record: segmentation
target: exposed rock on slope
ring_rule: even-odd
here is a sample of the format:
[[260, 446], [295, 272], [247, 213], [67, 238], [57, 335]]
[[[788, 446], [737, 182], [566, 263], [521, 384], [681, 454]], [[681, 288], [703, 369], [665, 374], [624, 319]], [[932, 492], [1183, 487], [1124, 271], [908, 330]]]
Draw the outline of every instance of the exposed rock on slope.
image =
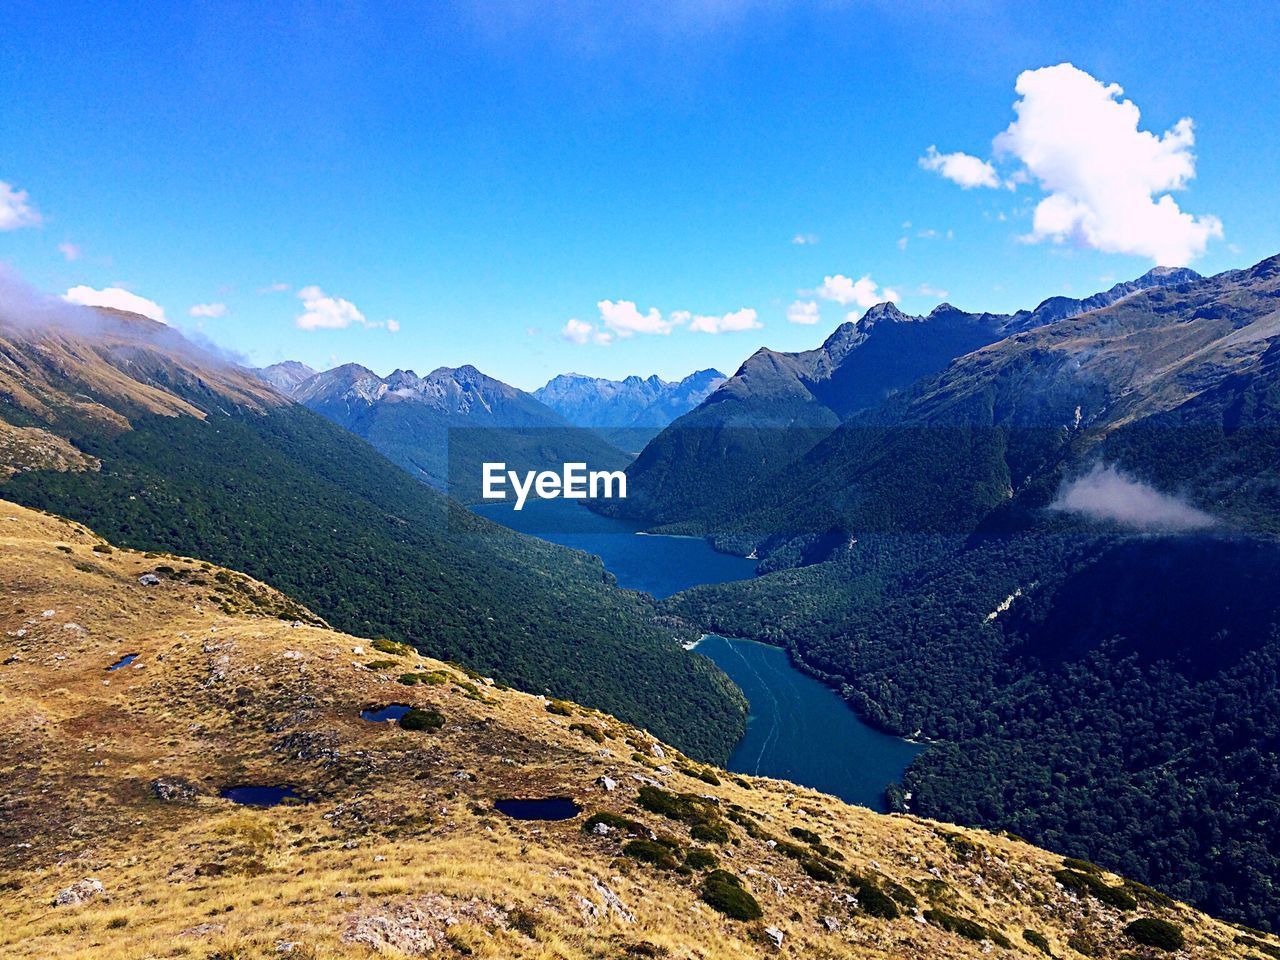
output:
[[[1159, 956], [1138, 941], [1171, 926], [1185, 959], [1242, 958], [1278, 949], [1276, 942], [1233, 928], [1115, 877], [1011, 839], [904, 817], [885, 817], [782, 782], [734, 777], [689, 762], [610, 716], [504, 689], [396, 644], [333, 633], [285, 597], [244, 577], [197, 561], [114, 549], [77, 524], [0, 502], [0, 952], [9, 957], [129, 958], [191, 953], [205, 957], [367, 957], [370, 950], [392, 955], [498, 958], [700, 957], [950, 958], [996, 956]], [[572, 796], [583, 813], [562, 823], [517, 821], [496, 813], [495, 800]], [[304, 801], [260, 810], [236, 805], [218, 795], [228, 785], [289, 785]], [[416, 707], [419, 722], [377, 723], [361, 719], [360, 709], [394, 703]], [[179, 801], [160, 799], [154, 784], [188, 784]], [[91, 889], [92, 897], [62, 897], [59, 892]], [[161, 578], [155, 587], [137, 582], [147, 572]]]

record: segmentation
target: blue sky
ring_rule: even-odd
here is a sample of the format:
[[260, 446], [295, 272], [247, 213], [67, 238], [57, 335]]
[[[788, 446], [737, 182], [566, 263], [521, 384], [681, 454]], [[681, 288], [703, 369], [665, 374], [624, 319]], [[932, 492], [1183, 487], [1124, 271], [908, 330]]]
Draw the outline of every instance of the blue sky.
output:
[[[293, 357], [319, 367], [351, 359], [380, 371], [469, 363], [527, 389], [560, 372], [678, 376], [707, 365], [730, 371], [758, 346], [807, 349], [873, 299], [893, 295], [907, 312], [928, 312], [942, 297], [967, 309], [1012, 310], [1056, 293], [1087, 294], [1172, 256], [1210, 273], [1280, 253], [1276, 157], [1280, 157], [1280, 27], [1270, 4], [768, 2], [675, 0], [654, 13], [584, 0], [402, 4], [323, 2], [164, 4], [6, 3], [0, 55], [0, 260], [46, 292], [125, 290], [163, 306], [166, 318], [260, 364]], [[1015, 100], [1025, 120], [998, 152], [992, 141], [1015, 121]], [[1076, 71], [1031, 74], [1023, 93], [1018, 76], [1064, 62]], [[1142, 111], [1135, 128], [1119, 103], [1125, 99]]]

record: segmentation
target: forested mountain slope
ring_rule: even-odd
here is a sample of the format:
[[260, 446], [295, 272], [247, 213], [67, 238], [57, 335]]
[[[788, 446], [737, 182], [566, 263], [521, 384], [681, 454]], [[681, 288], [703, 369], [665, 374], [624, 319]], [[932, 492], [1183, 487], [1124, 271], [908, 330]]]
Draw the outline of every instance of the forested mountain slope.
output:
[[863, 714], [891, 731], [938, 740], [914, 763], [896, 800], [916, 812], [999, 828], [1093, 859], [1230, 917], [1273, 928], [1280, 926], [1280, 863], [1269, 840], [1280, 827], [1280, 604], [1277, 529], [1280, 257], [1244, 270], [1132, 296], [1109, 307], [1019, 334], [968, 355], [873, 412], [846, 422], [805, 456], [741, 521], [744, 529], [772, 529], [773, 567], [822, 560], [743, 583], [701, 588], [671, 599], [669, 609], [717, 630], [782, 642], [806, 665], [838, 686]]

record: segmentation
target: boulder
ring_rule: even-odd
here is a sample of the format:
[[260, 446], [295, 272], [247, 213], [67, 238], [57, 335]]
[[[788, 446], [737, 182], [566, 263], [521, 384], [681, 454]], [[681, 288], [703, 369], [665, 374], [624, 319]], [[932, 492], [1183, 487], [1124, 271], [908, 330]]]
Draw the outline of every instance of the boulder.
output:
[[92, 878], [85, 878], [74, 883], [58, 892], [54, 900], [54, 906], [76, 906], [105, 895], [105, 888], [99, 880]]

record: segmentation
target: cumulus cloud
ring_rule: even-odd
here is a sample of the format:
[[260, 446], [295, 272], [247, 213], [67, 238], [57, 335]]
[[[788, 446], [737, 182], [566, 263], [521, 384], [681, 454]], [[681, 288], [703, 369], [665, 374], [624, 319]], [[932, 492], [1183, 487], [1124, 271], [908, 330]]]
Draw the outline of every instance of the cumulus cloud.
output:
[[298, 328], [306, 330], [327, 329], [345, 329], [354, 323], [366, 328], [377, 325], [369, 322], [361, 311], [350, 301], [329, 296], [319, 286], [311, 285], [298, 290], [297, 297], [303, 301], [304, 312], [295, 319], [295, 324]]
[[57, 248], [67, 262], [71, 262], [79, 260], [82, 256], [82, 249], [77, 245], [69, 241], [58, 244]]
[[1131, 101], [1119, 99], [1124, 90], [1117, 84], [1106, 84], [1066, 63], [1020, 74], [1015, 88], [1021, 99], [1015, 104], [1016, 120], [995, 141], [996, 152], [1017, 157], [1048, 195], [1036, 207], [1030, 240], [1073, 240], [1102, 251], [1146, 256], [1161, 265], [1182, 266], [1204, 252], [1209, 239], [1222, 236], [1222, 223], [1214, 216], [1196, 217], [1182, 211], [1168, 192], [1184, 189], [1195, 174], [1193, 120], [1185, 117], [1159, 136], [1139, 129], [1140, 111]]
[[794, 324], [811, 325], [818, 323], [820, 319], [819, 307], [816, 301], [811, 300], [807, 301], [796, 300], [787, 308], [787, 321]]
[[94, 306], [107, 307], [140, 314], [163, 323], [167, 323], [164, 308], [155, 302], [117, 286], [100, 289], [95, 289], [86, 285], [71, 287], [63, 296], [63, 300], [85, 306]]
[[226, 315], [227, 311], [226, 304], [219, 302], [205, 303], [193, 305], [188, 312], [191, 317], [198, 318], [220, 318]]
[[961, 152], [956, 152], [945, 154], [940, 153], [935, 145], [931, 145], [918, 162], [923, 169], [935, 172], [966, 190], [979, 187], [997, 187], [1001, 182], [994, 165], [978, 157]]
[[386, 329], [391, 333], [396, 333], [400, 331], [401, 327], [400, 323], [392, 317], [386, 321]]
[[[1223, 236], [1222, 222], [1213, 215], [1197, 216], [1184, 212], [1170, 194], [1186, 188], [1195, 175], [1194, 122], [1187, 116], [1159, 135], [1139, 128], [1142, 113], [1117, 84], [1103, 82], [1069, 63], [1022, 72], [1016, 82], [1015, 121], [992, 142], [996, 157], [1019, 164], [1003, 182], [1011, 189], [1033, 183], [1044, 195], [1035, 206], [1031, 231], [1023, 239], [1028, 242], [1070, 242], [1099, 251], [1148, 257], [1160, 266], [1184, 266], [1205, 252], [1209, 240]], [[990, 162], [963, 154], [940, 154], [933, 146], [919, 163], [966, 187], [994, 187], [1002, 183]]]
[[630, 337], [635, 334], [668, 335], [678, 323], [672, 319], [664, 319], [661, 313], [655, 307], [642, 314], [633, 301], [618, 301], [602, 300], [597, 303], [603, 327], [622, 338]]
[[27, 192], [16, 188], [0, 180], [0, 231], [8, 231], [42, 224], [42, 218], [39, 212], [31, 203]]
[[896, 291], [888, 288], [881, 288], [871, 279], [870, 275], [865, 275], [856, 281], [846, 276], [838, 274], [831, 276], [826, 276], [822, 285], [813, 292], [817, 297], [837, 303], [843, 306], [855, 305], [865, 310], [880, 302], [898, 303], [900, 297]]
[[758, 320], [757, 311], [751, 308], [744, 308], [724, 315], [696, 315], [686, 311], [677, 311], [671, 314], [671, 321], [677, 324], [687, 323], [691, 331], [715, 334], [730, 332], [737, 332], [761, 328], [763, 324]]
[[599, 330], [591, 323], [575, 318], [570, 318], [561, 330], [562, 337], [567, 340], [581, 345], [590, 342], [600, 345], [607, 345], [613, 341], [613, 334], [606, 331]]
[[1098, 464], [1081, 477], [1063, 484], [1049, 508], [1094, 520], [1114, 522], [1134, 529], [1170, 532], [1185, 532], [1207, 528], [1217, 524], [1215, 518], [1181, 499], [1162, 492], [1111, 465], [1105, 466]]

